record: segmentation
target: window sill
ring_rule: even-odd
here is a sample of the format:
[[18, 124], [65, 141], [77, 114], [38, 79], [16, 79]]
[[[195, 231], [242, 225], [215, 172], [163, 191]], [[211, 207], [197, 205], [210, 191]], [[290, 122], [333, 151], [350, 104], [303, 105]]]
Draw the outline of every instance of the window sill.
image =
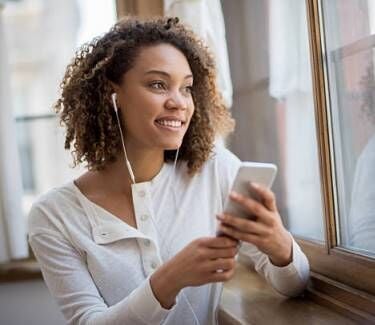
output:
[[20, 261], [16, 261], [5, 264], [0, 264], [0, 283], [11, 282], [23, 281], [35, 279], [42, 279], [42, 276], [40, 268], [38, 264], [35, 260], [22, 260]]
[[[225, 284], [219, 310], [219, 324], [224, 325], [255, 324], [293, 325], [308, 324], [333, 325], [337, 324], [344, 325], [353, 325], [358, 323], [331, 308], [321, 305], [311, 299], [309, 294], [304, 297], [294, 298], [288, 298], [281, 295], [272, 289], [262, 277], [249, 266], [244, 261], [241, 255], [236, 269], [236, 273], [233, 279]], [[23, 260], [0, 265], [0, 283], [24, 281], [43, 278], [38, 263], [34, 260]]]
[[236, 270], [236, 274], [233, 279], [225, 284], [219, 310], [219, 324], [226, 325], [251, 324], [271, 324], [278, 325], [309, 324], [332, 325], [337, 324], [344, 325], [358, 324], [349, 318], [348, 318], [329, 308], [319, 305], [306, 297], [292, 298], [288, 298], [279, 294], [268, 285], [266, 281], [240, 259]]

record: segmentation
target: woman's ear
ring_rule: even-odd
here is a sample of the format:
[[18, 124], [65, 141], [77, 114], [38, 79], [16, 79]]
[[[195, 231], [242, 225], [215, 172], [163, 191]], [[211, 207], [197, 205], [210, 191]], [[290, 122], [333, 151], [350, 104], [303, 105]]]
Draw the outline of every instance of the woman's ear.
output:
[[120, 87], [115, 83], [111, 81], [109, 81], [110, 84], [112, 88], [111, 97], [113, 107], [116, 113], [117, 113], [118, 109], [118, 99], [117, 101], [118, 95], [116, 94], [118, 94]]
[[112, 88], [112, 93], [118, 93], [120, 89], [120, 86], [114, 82], [109, 80], [108, 81]]

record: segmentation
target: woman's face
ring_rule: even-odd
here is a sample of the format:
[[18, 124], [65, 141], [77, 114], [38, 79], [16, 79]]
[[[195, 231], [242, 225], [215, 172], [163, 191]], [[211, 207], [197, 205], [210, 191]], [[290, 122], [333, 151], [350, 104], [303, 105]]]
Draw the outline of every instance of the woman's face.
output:
[[180, 147], [194, 111], [194, 105], [191, 92], [193, 77], [188, 61], [181, 51], [169, 44], [161, 44], [141, 48], [132, 68], [124, 74], [121, 85], [115, 87], [124, 128], [124, 138], [128, 145], [134, 145], [139, 149], [155, 149], [166, 150]]

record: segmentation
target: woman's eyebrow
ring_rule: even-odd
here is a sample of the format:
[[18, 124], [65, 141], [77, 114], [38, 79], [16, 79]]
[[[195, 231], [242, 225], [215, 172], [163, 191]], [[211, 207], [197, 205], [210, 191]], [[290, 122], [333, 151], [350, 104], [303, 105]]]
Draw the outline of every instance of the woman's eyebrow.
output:
[[[168, 78], [171, 78], [170, 74], [164, 71], [160, 70], [150, 70], [146, 72], [145, 75], [152, 74], [159, 74], [164, 76]], [[185, 76], [184, 79], [193, 78], [193, 75], [191, 74], [189, 74]]]

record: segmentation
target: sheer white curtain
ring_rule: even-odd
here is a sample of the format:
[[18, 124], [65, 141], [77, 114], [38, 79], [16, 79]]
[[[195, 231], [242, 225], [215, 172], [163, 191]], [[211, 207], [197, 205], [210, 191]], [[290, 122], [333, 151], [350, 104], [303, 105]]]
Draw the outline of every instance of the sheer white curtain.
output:
[[26, 220], [23, 214], [22, 207], [22, 188], [21, 173], [16, 138], [15, 121], [12, 114], [12, 98], [10, 92], [10, 79], [7, 54], [4, 33], [1, 3], [0, 5], [0, 103], [0, 205], [0, 263], [4, 263], [14, 259], [23, 258], [28, 256], [28, 248], [26, 236]]
[[288, 220], [289, 230], [295, 234], [323, 241], [324, 235], [322, 217], [322, 204], [320, 194], [320, 181], [315, 122], [308, 37], [306, 10], [306, 5], [304, 1], [296, 0], [269, 0], [269, 57], [270, 79], [269, 92], [271, 96], [283, 102], [285, 121], [285, 140], [284, 147], [286, 160], [285, 175], [287, 194]]
[[218, 73], [218, 78], [217, 80], [219, 88], [223, 96], [225, 103], [230, 108], [232, 104], [232, 88], [225, 33], [225, 25], [220, 0], [164, 0], [164, 16], [178, 16], [183, 22], [188, 24], [198, 35], [204, 39], [215, 56]]

